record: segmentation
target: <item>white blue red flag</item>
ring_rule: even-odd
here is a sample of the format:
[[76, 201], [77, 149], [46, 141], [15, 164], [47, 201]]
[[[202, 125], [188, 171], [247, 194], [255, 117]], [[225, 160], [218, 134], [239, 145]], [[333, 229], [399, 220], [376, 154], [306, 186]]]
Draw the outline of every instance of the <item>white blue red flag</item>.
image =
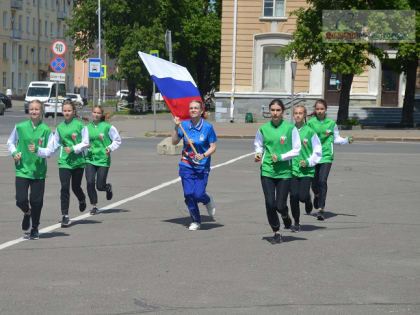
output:
[[158, 88], [162, 96], [166, 102], [173, 115], [178, 117], [182, 120], [190, 119], [189, 110], [189, 103], [193, 100], [198, 100], [202, 101], [199, 91], [192, 77], [186, 68], [177, 64], [168, 61], [139, 51], [139, 55], [146, 67], [148, 71]]

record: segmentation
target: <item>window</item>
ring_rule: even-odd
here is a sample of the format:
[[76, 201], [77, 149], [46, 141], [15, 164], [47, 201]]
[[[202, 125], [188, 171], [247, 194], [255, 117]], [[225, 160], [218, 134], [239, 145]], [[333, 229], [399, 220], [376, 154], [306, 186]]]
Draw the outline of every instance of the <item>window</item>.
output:
[[18, 45], [18, 60], [21, 61], [22, 59], [22, 45]]
[[59, 38], [60, 38], [60, 24], [57, 24], [57, 32], [56, 37]]
[[30, 34], [30, 18], [28, 15], [26, 18], [26, 33], [29, 34]]
[[48, 21], [45, 21], [44, 27], [45, 31], [45, 37], [48, 37]]
[[55, 4], [56, 0], [51, 0], [51, 8], [54, 9], [55, 9]]
[[31, 53], [32, 63], [35, 64], [35, 48], [31, 48]]
[[38, 63], [41, 63], [43, 61], [41, 59], [42, 55], [41, 48], [38, 48]]
[[281, 91], [285, 89], [285, 84], [284, 80], [285, 76], [285, 63], [284, 58], [276, 55], [280, 47], [265, 47], [263, 53], [263, 84], [262, 89], [265, 91]]
[[12, 44], [12, 61], [15, 61], [16, 59], [16, 44]]
[[21, 31], [22, 31], [23, 27], [23, 16], [21, 15], [19, 15], [18, 20], [18, 30]]
[[34, 17], [33, 20], [33, 34], [36, 34], [36, 21]]
[[11, 88], [13, 91], [15, 87], [14, 83], [15, 79], [14, 81], [15, 73], [13, 72], [11, 72]]
[[63, 12], [66, 13], [66, 2], [67, 1], [63, 0]]
[[28, 87], [29, 83], [29, 71], [26, 71], [25, 75], [25, 79], [24, 84], [25, 89]]
[[285, 11], [284, 0], [264, 0], [264, 9], [263, 7], [264, 13], [264, 17], [285, 17]]
[[46, 48], [44, 48], [44, 62], [47, 63], [48, 63], [48, 49]]
[[2, 80], [3, 84], [3, 88], [7, 88], [7, 72], [3, 72]]
[[22, 89], [22, 73], [19, 72], [18, 75], [18, 89]]
[[7, 30], [9, 25], [8, 17], [8, 13], [9, 12], [5, 11], [3, 13], [3, 29]]
[[48, 8], [48, 0], [45, 0], [45, 8]]
[[54, 24], [55, 23], [51, 22], [50, 27], [50, 36], [53, 37], [54, 37]]
[[7, 49], [7, 43], [3, 43], [3, 59], [7, 59], [8, 58]]

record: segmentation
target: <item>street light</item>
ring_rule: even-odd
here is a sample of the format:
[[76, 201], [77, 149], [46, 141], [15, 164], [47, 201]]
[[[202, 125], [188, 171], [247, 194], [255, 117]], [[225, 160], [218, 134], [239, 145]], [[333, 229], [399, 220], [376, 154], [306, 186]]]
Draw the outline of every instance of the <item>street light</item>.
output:
[[290, 116], [290, 120], [292, 123], [294, 122], [293, 113], [294, 93], [294, 83], [296, 75], [297, 63], [295, 60], [292, 60], [291, 63], [291, 79], [292, 77], [291, 84], [291, 97]]

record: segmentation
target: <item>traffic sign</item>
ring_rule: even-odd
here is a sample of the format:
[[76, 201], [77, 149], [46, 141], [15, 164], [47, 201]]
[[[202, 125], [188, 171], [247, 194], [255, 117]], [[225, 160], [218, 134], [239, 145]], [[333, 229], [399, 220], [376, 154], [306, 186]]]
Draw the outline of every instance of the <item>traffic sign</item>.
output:
[[54, 55], [59, 56], [64, 56], [66, 53], [68, 49], [68, 47], [66, 43], [62, 40], [55, 40], [51, 45], [51, 50]]
[[100, 78], [102, 79], [106, 79], [107, 77], [107, 65], [102, 65], [101, 68], [101, 72], [100, 76], [101, 74]]
[[89, 58], [89, 67], [88, 65], [89, 71], [89, 78], [100, 78], [101, 76], [101, 59], [99, 58]]
[[150, 50], [149, 54], [155, 56], [155, 57], [159, 57], [159, 50]]
[[62, 57], [57, 56], [53, 58], [52, 58], [50, 62], [50, 67], [52, 71], [57, 72], [63, 72], [65, 71], [67, 67], [67, 63], [66, 59]]
[[65, 82], [66, 74], [64, 73], [60, 73], [50, 72], [50, 81], [61, 82]]

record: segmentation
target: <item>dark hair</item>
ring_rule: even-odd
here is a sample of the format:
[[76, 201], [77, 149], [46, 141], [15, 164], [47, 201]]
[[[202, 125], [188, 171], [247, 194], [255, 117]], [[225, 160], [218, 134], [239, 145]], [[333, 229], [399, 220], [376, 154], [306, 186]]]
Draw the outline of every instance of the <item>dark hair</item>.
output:
[[316, 115], [316, 113], [315, 108], [317, 104], [322, 104], [325, 108], [326, 111], [327, 109], [327, 103], [325, 99], [318, 99], [316, 101], [315, 100], [314, 109], [312, 113], [307, 116], [310, 117], [315, 117]]
[[106, 113], [104, 112], [104, 108], [100, 105], [94, 105], [92, 108], [92, 112], [95, 108], [99, 108], [101, 111], [102, 115], [100, 119], [100, 121], [107, 121], [107, 123], [112, 115], [111, 113]]
[[279, 105], [282, 109], [283, 113], [285, 111], [285, 107], [283, 103], [280, 99], [274, 99], [270, 102], [269, 106], [269, 110], [270, 109], [272, 105]]
[[62, 105], [63, 109], [64, 107], [64, 105], [68, 105], [72, 106], [73, 111], [74, 113], [74, 117], [77, 117], [77, 110], [75, 104], [70, 100], [68, 99], [64, 101]]

